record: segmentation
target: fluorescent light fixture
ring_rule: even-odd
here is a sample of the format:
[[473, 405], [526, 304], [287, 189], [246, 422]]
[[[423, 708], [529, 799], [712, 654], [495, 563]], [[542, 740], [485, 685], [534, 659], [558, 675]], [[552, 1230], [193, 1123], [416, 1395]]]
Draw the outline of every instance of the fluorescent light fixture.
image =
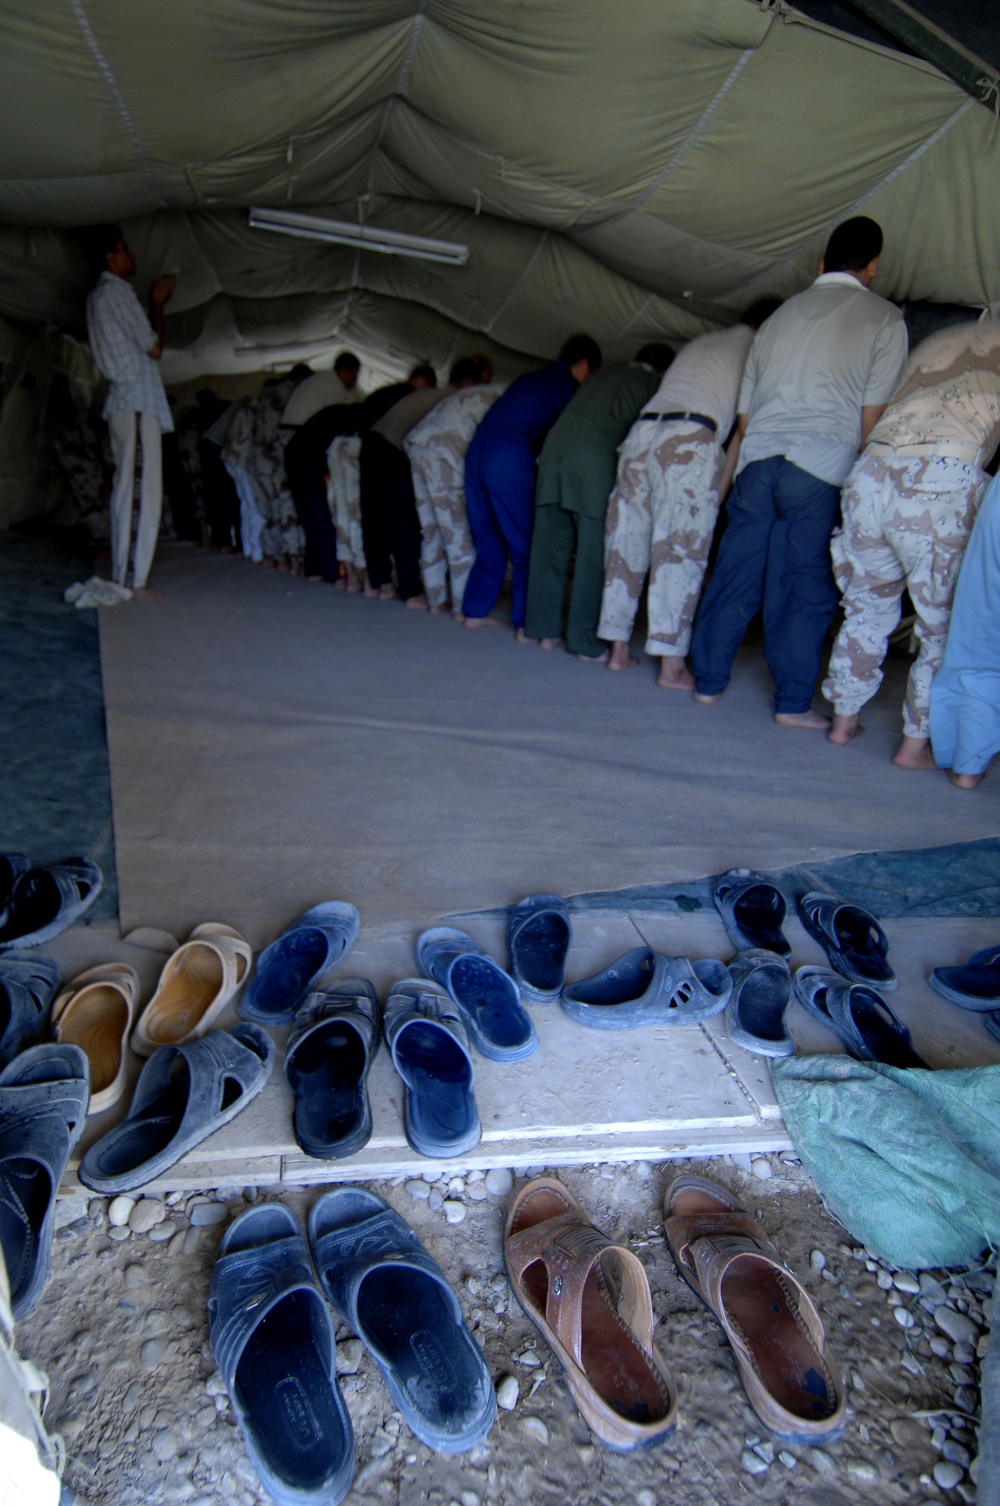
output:
[[407, 256], [454, 266], [464, 266], [469, 258], [469, 248], [465, 245], [296, 212], [250, 207], [248, 215], [248, 225], [296, 237], [350, 246], [383, 254]]

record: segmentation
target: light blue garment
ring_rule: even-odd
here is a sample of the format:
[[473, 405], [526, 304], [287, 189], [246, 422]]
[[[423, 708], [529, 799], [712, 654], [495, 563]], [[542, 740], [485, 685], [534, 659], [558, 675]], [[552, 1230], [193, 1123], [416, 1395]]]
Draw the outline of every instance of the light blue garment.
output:
[[960, 774], [976, 775], [984, 773], [1000, 748], [1000, 476], [992, 482], [985, 495], [966, 550], [957, 585], [947, 644], [941, 667], [932, 681], [930, 703], [930, 732], [935, 759], [939, 766]]

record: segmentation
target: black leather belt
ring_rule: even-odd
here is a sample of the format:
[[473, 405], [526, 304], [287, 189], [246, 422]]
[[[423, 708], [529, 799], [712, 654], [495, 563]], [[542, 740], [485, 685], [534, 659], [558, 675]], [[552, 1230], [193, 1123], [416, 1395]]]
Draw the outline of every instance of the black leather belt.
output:
[[661, 413], [647, 412], [640, 415], [640, 420], [665, 421], [685, 421], [695, 423], [707, 428], [713, 433], [717, 432], [718, 425], [714, 419], [706, 415], [690, 412], [675, 412]]

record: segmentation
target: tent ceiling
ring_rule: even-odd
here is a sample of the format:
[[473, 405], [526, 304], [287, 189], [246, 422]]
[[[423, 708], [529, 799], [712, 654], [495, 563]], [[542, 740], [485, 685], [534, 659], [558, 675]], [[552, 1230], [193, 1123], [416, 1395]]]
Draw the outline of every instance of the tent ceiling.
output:
[[[124, 6], [117, 0], [8, 1], [0, 20], [0, 312], [24, 320], [54, 320], [79, 333], [87, 278], [76, 228], [105, 218], [123, 222], [140, 262], [139, 292], [160, 269], [179, 273], [168, 322], [168, 376], [257, 368], [354, 344], [364, 355], [386, 348], [385, 372], [423, 354], [443, 364], [456, 349], [486, 344], [510, 364], [551, 353], [568, 331], [588, 327], [616, 357], [654, 336], [677, 340], [734, 317], [752, 296], [798, 291], [812, 276], [830, 226], [850, 213], [870, 212], [887, 232], [878, 288], [891, 297], [981, 305], [1000, 298], [1000, 178], [993, 115], [925, 63], [755, 0], [563, 0], [530, 5], [500, 0], [180, 0]], [[468, 243], [470, 264], [456, 269], [279, 237], [246, 225], [249, 204], [299, 208]]]

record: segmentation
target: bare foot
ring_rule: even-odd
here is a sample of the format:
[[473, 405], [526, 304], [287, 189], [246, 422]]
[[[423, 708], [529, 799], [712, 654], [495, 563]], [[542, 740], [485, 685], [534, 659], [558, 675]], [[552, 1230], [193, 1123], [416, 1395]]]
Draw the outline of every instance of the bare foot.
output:
[[428, 610], [428, 605], [426, 595], [422, 592], [405, 599], [404, 604], [407, 608], [415, 610]]
[[283, 559], [283, 560], [276, 562], [276, 568], [281, 573], [289, 574], [293, 573], [291, 564], [287, 561]]
[[448, 610], [446, 603], [437, 603], [429, 606], [428, 609], [431, 615], [439, 615], [444, 613]]
[[391, 583], [387, 582], [377, 588], [376, 594], [379, 600], [384, 601], [389, 601], [398, 599], [398, 593], [395, 587]]
[[562, 636], [553, 638], [543, 638], [539, 640], [539, 647], [545, 651], [551, 651], [565, 644], [565, 640]]
[[774, 719], [777, 725], [790, 728], [804, 730], [816, 730], [829, 732], [831, 725], [831, 719], [825, 715], [816, 711], [811, 710], [801, 713], [776, 713]]
[[683, 656], [661, 656], [661, 668], [657, 678], [657, 684], [660, 688], [676, 690], [691, 691], [695, 689], [695, 679], [688, 669]]
[[224, 545], [219, 548], [218, 553], [221, 555], [233, 556], [236, 552], [232, 545]]
[[897, 751], [892, 760], [897, 767], [921, 770], [936, 770], [936, 764], [930, 749], [929, 737], [917, 737], [904, 735]]
[[364, 597], [370, 599], [377, 599], [380, 593], [378, 589], [370, 585], [366, 580], [363, 585], [362, 590]]
[[834, 717], [826, 738], [832, 743], [839, 746], [845, 746], [851, 741], [863, 734], [864, 729], [857, 714], [846, 715], [837, 713]]
[[262, 557], [258, 563], [264, 568], [269, 570], [277, 568], [277, 561], [271, 557]]
[[135, 587], [132, 592], [132, 599], [136, 601], [157, 602], [157, 603], [164, 602], [168, 599], [164, 594], [147, 587]]
[[718, 702], [722, 698], [723, 692], [712, 694], [706, 694], [695, 691], [693, 698], [695, 702], [704, 705], [712, 705]]
[[459, 624], [464, 624], [466, 620], [464, 613], [460, 610], [456, 609], [452, 613], [453, 620]]
[[534, 646], [538, 644], [538, 640], [528, 637], [523, 627], [517, 629], [516, 636], [517, 643], [524, 645]]
[[305, 577], [307, 583], [317, 584], [325, 582], [325, 577], [321, 575], [309, 575]]
[[344, 592], [348, 589], [346, 580], [342, 577], [333, 583], [334, 590]]
[[609, 671], [617, 672], [638, 666], [639, 659], [630, 653], [628, 643], [616, 642], [612, 645], [607, 662], [607, 667]]
[[596, 656], [590, 656], [582, 654], [577, 655], [578, 660], [586, 664], [597, 665], [606, 665], [610, 657], [610, 651], [606, 650]]
[[949, 780], [956, 788], [970, 790], [975, 788], [984, 776], [981, 774], [976, 775], [970, 774], [959, 774], [949, 770]]
[[495, 617], [488, 615], [480, 618], [476, 618], [467, 616], [464, 619], [464, 625], [468, 628], [472, 629], [487, 628], [506, 628], [510, 626], [510, 623]]
[[362, 589], [362, 582], [353, 564], [347, 563], [343, 563], [343, 581], [345, 590], [349, 594], [358, 594]]

